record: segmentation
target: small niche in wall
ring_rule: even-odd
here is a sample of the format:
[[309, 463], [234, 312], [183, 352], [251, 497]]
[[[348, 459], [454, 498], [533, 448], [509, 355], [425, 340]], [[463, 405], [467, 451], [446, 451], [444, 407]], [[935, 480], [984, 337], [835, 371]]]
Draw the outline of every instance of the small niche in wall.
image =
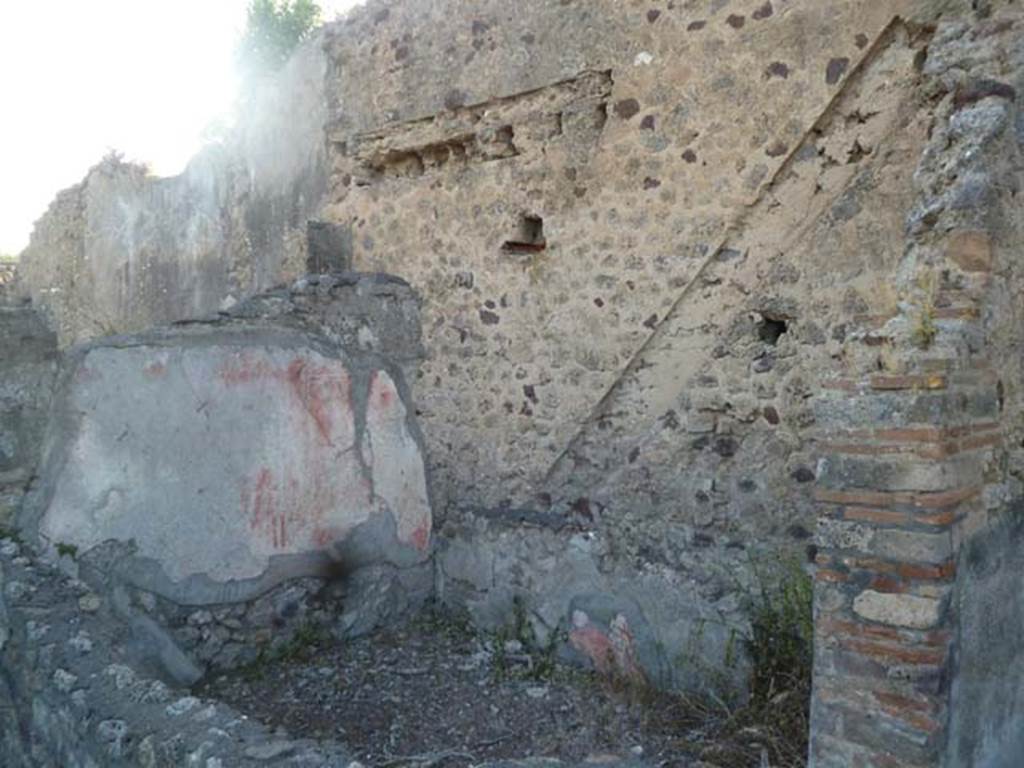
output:
[[782, 317], [762, 313], [760, 321], [757, 326], [757, 332], [760, 340], [770, 346], [776, 346], [781, 336], [788, 332], [788, 319]]
[[517, 229], [513, 236], [503, 244], [502, 251], [509, 253], [534, 253], [542, 251], [547, 247], [544, 232], [543, 218], [530, 214], [525, 214], [520, 217]]

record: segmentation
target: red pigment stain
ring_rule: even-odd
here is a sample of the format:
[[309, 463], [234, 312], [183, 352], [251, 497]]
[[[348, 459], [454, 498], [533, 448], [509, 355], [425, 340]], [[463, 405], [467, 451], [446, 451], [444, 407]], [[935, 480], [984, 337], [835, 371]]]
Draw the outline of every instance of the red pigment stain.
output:
[[430, 523], [428, 520], [414, 531], [411, 538], [413, 546], [419, 551], [424, 552], [428, 549], [430, 541]]
[[300, 358], [295, 358], [288, 367], [287, 379], [294, 394], [314, 421], [318, 432], [325, 443], [330, 444], [333, 426], [332, 416], [333, 408], [339, 407], [349, 409], [351, 384], [346, 374], [337, 372], [326, 366], [309, 364]]
[[[287, 546], [288, 533], [287, 528], [286, 513], [279, 508], [277, 497], [277, 489], [270, 469], [262, 468], [257, 475], [250, 523], [250, 529], [262, 533], [275, 549], [281, 549]], [[247, 500], [248, 496], [245, 492], [242, 500]]]
[[618, 673], [635, 680], [644, 680], [644, 673], [638, 663], [634, 640], [625, 617], [620, 614], [613, 620], [610, 632], [606, 634], [590, 622], [587, 616], [583, 614], [574, 620], [577, 625], [570, 633], [569, 642], [576, 649], [591, 659], [596, 669], [602, 673]]
[[381, 376], [379, 371], [374, 371], [371, 373], [370, 386], [370, 408], [375, 407], [380, 410], [387, 410], [392, 406], [395, 400], [395, 393], [391, 385], [389, 380]]
[[609, 673], [614, 662], [614, 653], [611, 642], [608, 637], [595, 626], [589, 624], [572, 630], [569, 640], [573, 647], [591, 659], [598, 672], [603, 673]]
[[165, 375], [166, 371], [166, 365], [160, 361], [154, 361], [145, 366], [143, 372], [145, 376], [151, 379], [159, 378]]
[[262, 468], [258, 473], [255, 485], [255, 496], [250, 527], [254, 530], [261, 527], [267, 518], [273, 514], [274, 506], [274, 495], [272, 475], [268, 468]]
[[[264, 381], [279, 386], [293, 424], [305, 426], [295, 436], [299, 442], [293, 445], [297, 470], [289, 470], [292, 460], [285, 457], [288, 464], [257, 467], [241, 490], [239, 499], [244, 517], [255, 538], [274, 550], [325, 548], [346, 535], [344, 521], [331, 519], [336, 511], [347, 509], [357, 512], [370, 503], [370, 482], [360, 475], [352, 484], [340, 484], [336, 474], [337, 457], [331, 440], [338, 428], [338, 421], [351, 411], [353, 383], [347, 372], [335, 365], [321, 365], [296, 356], [285, 366], [272, 364], [251, 354], [237, 354], [218, 369], [217, 376], [227, 387]], [[412, 535], [412, 543], [424, 551], [430, 544], [430, 516]], [[383, 384], [386, 380], [381, 378], [371, 405], [390, 405], [394, 400], [394, 389]]]
[[323, 549], [341, 537], [337, 531], [318, 527], [314, 530], [312, 538], [316, 547]]
[[78, 383], [86, 383], [101, 379], [102, 377], [98, 371], [85, 365], [82, 365], [76, 370], [74, 378]]
[[618, 614], [612, 622], [609, 635], [619, 670], [629, 677], [635, 680], [642, 680], [645, 676], [639, 664], [634, 638], [624, 615]]
[[345, 371], [339, 373], [328, 366], [312, 364], [301, 358], [294, 358], [285, 370], [270, 364], [264, 360], [253, 360], [250, 354], [241, 353], [232, 361], [224, 364], [217, 370], [217, 375], [226, 386], [232, 387], [260, 381], [270, 381], [287, 384], [309, 417], [313, 419], [317, 431], [324, 443], [330, 444], [333, 427], [332, 407], [350, 408], [351, 383]]
[[248, 354], [243, 353], [236, 356], [238, 360], [221, 365], [217, 372], [218, 377], [228, 386], [233, 386], [250, 383], [258, 380], [269, 379], [280, 379], [281, 373], [263, 360], [253, 362]]

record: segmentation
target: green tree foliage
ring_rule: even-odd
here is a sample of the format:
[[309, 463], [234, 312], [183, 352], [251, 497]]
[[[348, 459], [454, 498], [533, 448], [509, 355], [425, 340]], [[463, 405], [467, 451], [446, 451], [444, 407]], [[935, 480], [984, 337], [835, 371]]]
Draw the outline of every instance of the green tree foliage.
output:
[[247, 26], [238, 46], [238, 60], [245, 76], [262, 76], [279, 70], [286, 62], [300, 42], [307, 38], [319, 23], [321, 10], [313, 0], [250, 0], [247, 13]]

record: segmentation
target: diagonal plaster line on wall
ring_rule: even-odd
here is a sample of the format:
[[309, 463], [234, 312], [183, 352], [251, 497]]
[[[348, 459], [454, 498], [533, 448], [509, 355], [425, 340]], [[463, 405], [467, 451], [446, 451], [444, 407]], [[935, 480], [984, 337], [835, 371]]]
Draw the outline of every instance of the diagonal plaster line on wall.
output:
[[[568, 444], [553, 461], [543, 478], [541, 488], [546, 488], [555, 478], [573, 454], [591, 427], [603, 417], [625, 379], [638, 370], [650, 349], [659, 338], [666, 323], [677, 316], [683, 304], [709, 267], [730, 241], [740, 236], [748, 229], [751, 221], [763, 208], [765, 201], [794, 165], [801, 152], [833, 119], [855, 85], [860, 84], [871, 67], [897, 39], [899, 30], [908, 31], [904, 20], [898, 15], [891, 18], [846, 77], [839, 88], [766, 183], [762, 186], [756, 199], [744, 207], [727, 226], [714, 247], [710, 249], [690, 279], [683, 287], [672, 305], [596, 404]], [[837, 194], [842, 194], [848, 186], [844, 184]]]

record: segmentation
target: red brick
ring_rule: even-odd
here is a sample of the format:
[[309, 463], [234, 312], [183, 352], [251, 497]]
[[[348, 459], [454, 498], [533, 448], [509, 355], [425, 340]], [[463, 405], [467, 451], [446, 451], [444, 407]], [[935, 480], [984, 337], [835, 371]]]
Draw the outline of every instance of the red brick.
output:
[[922, 632], [923, 631], [871, 623], [864, 623], [841, 619], [826, 619], [815, 622], [815, 632], [820, 638], [833, 640], [848, 648], [848, 643], [856, 640], [873, 641], [879, 644], [933, 649], [944, 652], [948, 647], [952, 638], [952, 631], [947, 629], [939, 629]]
[[895, 579], [890, 576], [876, 576], [871, 581], [868, 586], [872, 589], [878, 592], [891, 593], [905, 593], [909, 587], [901, 580]]
[[991, 434], [989, 435], [982, 435], [965, 439], [962, 443], [962, 450], [973, 450], [986, 447], [998, 447], [1002, 445], [1002, 434]]
[[908, 579], [946, 581], [951, 580], [955, 575], [956, 568], [955, 561], [952, 559], [938, 565], [900, 564], [898, 568], [901, 577]]
[[980, 315], [978, 308], [969, 306], [962, 306], [960, 307], [946, 307], [934, 309], [933, 314], [936, 319], [977, 319]]
[[977, 485], [966, 488], [954, 489], [942, 492], [914, 494], [913, 505], [917, 508], [940, 509], [956, 505], [979, 495], [981, 490]]
[[987, 422], [976, 424], [971, 427], [971, 431], [976, 433], [981, 432], [996, 430], [1000, 429], [1002, 425], [998, 422]]
[[930, 715], [934, 715], [940, 708], [940, 703], [932, 697], [921, 694], [912, 697], [899, 694], [890, 691], [872, 690], [874, 697], [883, 705]]
[[919, 427], [915, 428], [891, 429], [880, 429], [874, 430], [874, 436], [884, 440], [909, 442], [913, 441], [924, 442], [933, 442], [947, 437], [949, 431], [945, 429], [933, 427]]
[[881, 455], [908, 454], [928, 459], [941, 459], [946, 458], [960, 451], [959, 447], [956, 443], [948, 442], [929, 444], [917, 442], [908, 444], [878, 444], [826, 443], [821, 446], [822, 453], [834, 453], [856, 455]]
[[916, 729], [933, 736], [945, 727], [945, 723], [925, 714], [905, 711], [899, 707], [887, 705], [882, 705], [881, 708], [888, 716], [901, 721]]
[[906, 524], [909, 520], [908, 516], [905, 512], [867, 507], [851, 506], [853, 507], [844, 507], [843, 514], [844, 519], [870, 522], [884, 524]]
[[866, 624], [858, 622], [838, 619], [827, 619], [816, 622], [816, 629], [824, 636], [833, 636], [837, 637], [844, 635], [902, 642], [906, 641], [908, 632], [894, 628], [873, 624]]
[[922, 376], [918, 375], [888, 376], [877, 375], [870, 377], [870, 384], [873, 389], [880, 390], [915, 390], [919, 389], [934, 390], [946, 388], [946, 377], [939, 375], [932, 375]]
[[830, 379], [822, 381], [821, 386], [825, 389], [848, 391], [853, 391], [857, 388], [857, 384], [854, 380], [848, 379]]
[[873, 455], [877, 453], [888, 453], [899, 452], [891, 450], [894, 446], [881, 446], [869, 443], [865, 444], [849, 443], [823, 443], [820, 447], [821, 453], [838, 453], [860, 455]]
[[938, 667], [944, 663], [947, 655], [947, 648], [923, 647], [917, 647], [909, 645], [895, 645], [852, 638], [846, 639], [840, 638], [841, 645], [864, 655], [887, 662], [900, 663]]
[[913, 518], [918, 522], [939, 527], [948, 527], [958, 520], [962, 516], [954, 510], [948, 510], [943, 512], [933, 513], [919, 513]]
[[928, 565], [885, 561], [874, 558], [851, 558], [845, 564], [849, 567], [881, 573], [897, 574], [901, 579], [928, 581], [949, 581], [955, 574], [955, 561], [951, 560], [935, 565]]
[[[906, 504], [911, 503], [910, 494], [900, 494], [866, 491], [840, 491], [828, 489], [817, 488], [814, 493], [815, 499], [821, 502], [862, 506], [880, 506], [893, 505], [901, 503]], [[893, 498], [898, 495], [898, 499]]]
[[906, 506], [918, 509], [942, 509], [953, 506], [976, 496], [980, 493], [980, 487], [973, 487], [926, 493], [868, 491], [864, 490], [854, 491], [841, 491], [821, 488], [815, 489], [815, 499], [820, 502], [871, 507], [893, 507]]

